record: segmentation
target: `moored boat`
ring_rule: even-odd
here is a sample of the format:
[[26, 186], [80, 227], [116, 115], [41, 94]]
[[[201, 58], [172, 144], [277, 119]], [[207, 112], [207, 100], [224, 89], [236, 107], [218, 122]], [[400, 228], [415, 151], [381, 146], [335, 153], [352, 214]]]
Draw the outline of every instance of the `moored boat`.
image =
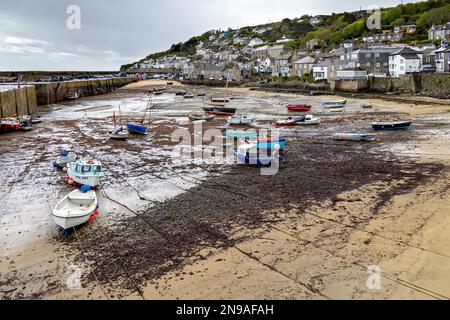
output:
[[86, 223], [91, 219], [91, 216], [97, 213], [98, 203], [95, 191], [91, 190], [84, 192], [79, 190], [75, 190], [61, 200], [54, 209], [52, 215], [55, 222], [58, 226], [64, 230], [68, 230]]
[[134, 134], [139, 134], [143, 135], [147, 134], [147, 127], [141, 124], [131, 123], [127, 123], [127, 128], [129, 132], [129, 133]]
[[397, 121], [395, 122], [380, 122], [372, 123], [372, 125], [373, 129], [378, 131], [381, 130], [406, 130], [411, 128], [412, 122], [413, 121]]
[[254, 122], [254, 119], [251, 117], [247, 115], [237, 115], [232, 117], [231, 116], [228, 120], [228, 123], [231, 125], [243, 125], [250, 124]]
[[180, 90], [176, 91], [175, 95], [179, 96], [183, 96], [186, 95], [187, 92], [184, 90]]
[[307, 112], [311, 110], [312, 106], [310, 105], [305, 104], [301, 104], [295, 105], [292, 104], [287, 106], [288, 110], [288, 111], [293, 112]]
[[32, 129], [31, 122], [23, 122], [19, 121], [19, 119], [12, 117], [9, 117], [5, 118], [0, 118], [0, 133], [6, 133], [16, 131], [26, 131]]
[[215, 119], [215, 116], [213, 115], [190, 115], [188, 116], [190, 121], [211, 121]]
[[258, 133], [255, 131], [244, 131], [228, 130], [224, 130], [224, 135], [227, 137], [238, 139], [252, 138], [256, 138], [258, 137]]
[[323, 105], [322, 103], [323, 107], [332, 109], [333, 108], [342, 108], [347, 104], [347, 100], [338, 100], [334, 101], [324, 102]]
[[277, 145], [279, 146], [279, 150], [284, 150], [286, 147], [286, 139], [283, 137], [278, 138], [274, 138], [270, 137], [271, 138], [250, 139], [246, 139], [245, 142], [249, 144], [255, 144], [257, 149], [264, 150], [275, 150], [275, 149]]
[[297, 125], [315, 125], [320, 124], [321, 120], [320, 118], [315, 117], [312, 115], [307, 115], [303, 117], [301, 117], [293, 118]]
[[285, 119], [287, 120], [279, 120], [275, 122], [275, 125], [280, 127], [295, 126], [297, 125], [297, 122], [295, 120], [289, 119]]
[[73, 182], [80, 185], [88, 185], [94, 188], [100, 185], [100, 178], [104, 176], [102, 169], [102, 165], [100, 161], [96, 160], [79, 159], [78, 161], [72, 162], [67, 165], [67, 171], [69, 179]]
[[233, 115], [235, 114], [237, 109], [235, 108], [218, 107], [208, 108], [207, 107], [202, 109], [209, 114], [219, 116], [228, 116]]
[[74, 162], [78, 159], [77, 155], [73, 152], [69, 152], [65, 150], [61, 150], [60, 154], [56, 160], [54, 161], [53, 166], [56, 168], [61, 168], [66, 167], [68, 163]]
[[80, 98], [80, 94], [76, 91], [69, 91], [65, 96], [66, 99], [69, 100], [76, 100]]
[[190, 93], [186, 93], [184, 96], [185, 99], [190, 99], [194, 98], [194, 94]]
[[337, 133], [333, 136], [335, 140], [346, 141], [375, 141], [375, 140], [377, 136], [376, 134], [364, 133]]
[[115, 140], [128, 140], [129, 138], [129, 132], [128, 132], [122, 127], [121, 127], [110, 133], [110, 139]]
[[279, 154], [279, 148], [278, 144], [275, 148], [275, 151], [271, 154], [266, 151], [261, 152], [255, 144], [245, 144], [238, 147], [237, 151], [235, 151], [235, 155], [237, 159], [240, 163], [248, 165], [261, 166], [269, 166], [273, 161], [277, 161], [282, 160]]

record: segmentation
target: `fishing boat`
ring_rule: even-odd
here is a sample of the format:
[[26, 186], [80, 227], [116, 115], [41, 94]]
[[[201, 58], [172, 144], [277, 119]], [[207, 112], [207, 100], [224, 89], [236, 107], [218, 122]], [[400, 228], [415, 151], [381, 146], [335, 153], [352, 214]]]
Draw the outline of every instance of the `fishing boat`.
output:
[[80, 96], [78, 92], [76, 91], [69, 91], [65, 96], [66, 99], [69, 100], [76, 100], [80, 98]]
[[156, 90], [158, 91], [154, 91], [153, 94], [156, 95], [163, 95], [165, 92], [165, 90]]
[[67, 230], [87, 223], [96, 212], [98, 208], [98, 200], [95, 191], [91, 190], [84, 192], [79, 190], [75, 190], [62, 199], [55, 207], [52, 214], [54, 220], [57, 225], [64, 230]]
[[185, 99], [190, 99], [194, 98], [194, 94], [190, 93], [186, 93], [184, 96]]
[[239, 162], [247, 165], [264, 166], [269, 166], [274, 161], [278, 161], [283, 159], [278, 154], [279, 148], [275, 148], [275, 151], [271, 154], [267, 152], [262, 152], [258, 150], [256, 144], [245, 144], [238, 147], [237, 151], [235, 151], [235, 156]]
[[227, 130], [227, 129], [223, 131], [225, 136], [228, 137], [238, 139], [253, 138], [257, 138], [258, 136], [257, 132], [255, 131], [245, 131]]
[[187, 92], [184, 90], [180, 90], [176, 91], [175, 95], [179, 96], [183, 96], [186, 95]]
[[190, 121], [211, 121], [215, 119], [215, 116], [213, 115], [190, 115], [188, 116]]
[[81, 185], [88, 185], [94, 188], [100, 184], [100, 178], [104, 176], [102, 169], [101, 161], [95, 160], [78, 159], [74, 162], [69, 163], [67, 166], [67, 171], [69, 179], [75, 183]]
[[0, 118], [0, 133], [5, 133], [17, 131], [29, 130], [30, 127], [31, 129], [31, 124], [26, 125], [18, 120], [17, 118], [9, 117], [5, 118]]
[[322, 103], [323, 107], [332, 109], [333, 108], [342, 108], [347, 104], [347, 100], [338, 100], [334, 101], [324, 102], [323, 105]]
[[395, 122], [377, 122], [372, 124], [373, 129], [378, 131], [379, 130], [406, 130], [411, 128], [412, 122], [410, 121], [399, 121]]
[[364, 133], [336, 133], [334, 136], [335, 140], [346, 141], [375, 141], [375, 140], [377, 136], [376, 134]]
[[228, 123], [231, 125], [245, 125], [250, 124], [254, 122], [254, 119], [251, 117], [247, 115], [237, 115], [232, 117], [231, 116], [228, 120]]
[[307, 112], [311, 110], [312, 106], [310, 105], [302, 104], [298, 104], [300, 105], [287, 105], [288, 111], [293, 112]]
[[235, 108], [217, 107], [210, 108], [206, 107], [202, 109], [206, 112], [205, 113], [218, 116], [228, 116], [233, 115], [235, 114], [237, 109]]
[[69, 152], [65, 150], [62, 150], [59, 155], [57, 159], [54, 161], [53, 166], [56, 168], [61, 168], [66, 167], [68, 163], [74, 162], [78, 159], [77, 155], [73, 152]]

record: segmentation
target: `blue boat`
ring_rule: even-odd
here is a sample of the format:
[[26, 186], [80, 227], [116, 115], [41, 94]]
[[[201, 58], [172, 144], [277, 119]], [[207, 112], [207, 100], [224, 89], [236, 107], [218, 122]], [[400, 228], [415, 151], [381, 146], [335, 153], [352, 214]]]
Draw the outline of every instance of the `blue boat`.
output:
[[259, 140], [256, 145], [257, 148], [260, 149], [271, 149], [269, 150], [275, 149], [275, 146], [279, 144], [280, 150], [284, 150], [286, 146], [286, 139], [284, 138], [279, 138], [281, 139], [274, 140], [266, 139], [266, 141], [262, 140]]
[[127, 130], [128, 128], [129, 133], [134, 134], [140, 134], [144, 135], [147, 134], [147, 129], [145, 126], [137, 124], [128, 123], [127, 126]]
[[328, 108], [340, 108], [344, 107], [347, 103], [347, 100], [340, 100], [336, 101], [332, 101], [326, 102], [323, 103], [323, 107]]

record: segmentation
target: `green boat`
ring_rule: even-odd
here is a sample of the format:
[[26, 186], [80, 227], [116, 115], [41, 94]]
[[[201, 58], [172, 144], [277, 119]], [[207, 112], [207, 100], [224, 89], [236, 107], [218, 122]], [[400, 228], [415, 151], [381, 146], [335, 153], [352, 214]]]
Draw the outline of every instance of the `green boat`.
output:
[[229, 130], [225, 130], [223, 134], [227, 137], [239, 139], [252, 138], [256, 138], [258, 135], [259, 134], [255, 131], [241, 131]]

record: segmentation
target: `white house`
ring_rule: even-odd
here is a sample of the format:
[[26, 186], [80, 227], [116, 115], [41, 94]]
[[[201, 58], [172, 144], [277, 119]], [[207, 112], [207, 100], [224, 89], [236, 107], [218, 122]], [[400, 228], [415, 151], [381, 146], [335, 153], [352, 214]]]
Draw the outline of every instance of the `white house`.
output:
[[449, 34], [450, 36], [450, 22], [445, 23], [447, 24], [441, 25], [434, 25], [429, 29], [428, 33], [428, 37], [430, 40], [445, 39]]
[[260, 45], [264, 43], [264, 41], [262, 39], [258, 38], [254, 38], [249, 42], [248, 46], [252, 47]]
[[418, 51], [412, 49], [408, 47], [405, 47], [389, 55], [389, 72], [392, 77], [398, 77], [404, 75], [408, 73], [419, 72], [422, 66], [422, 54]]
[[435, 57], [436, 71], [439, 72], [450, 72], [450, 47], [448, 48], [442, 47], [435, 51]]
[[339, 60], [326, 60], [322, 62], [313, 66], [313, 74], [315, 81], [322, 80], [333, 80], [337, 79], [337, 72], [344, 69], [346, 67], [347, 63], [343, 61]]

